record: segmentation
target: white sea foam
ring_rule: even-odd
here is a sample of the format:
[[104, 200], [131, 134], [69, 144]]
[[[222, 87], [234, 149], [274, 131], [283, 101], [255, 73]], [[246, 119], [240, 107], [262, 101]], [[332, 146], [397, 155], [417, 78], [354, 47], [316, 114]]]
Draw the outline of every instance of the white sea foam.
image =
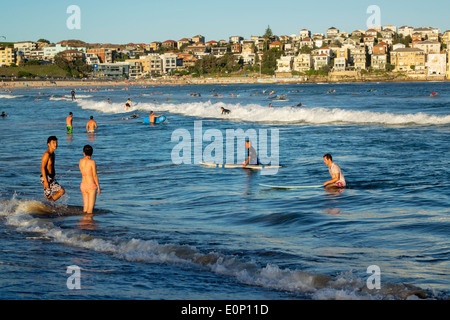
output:
[[[200, 267], [217, 274], [234, 278], [243, 284], [290, 292], [316, 299], [406, 299], [415, 293], [417, 288], [410, 289], [402, 285], [389, 287], [386, 293], [379, 293], [373, 294], [365, 289], [363, 280], [358, 278], [351, 274], [342, 274], [337, 277], [307, 272], [297, 269], [281, 268], [277, 265], [269, 264], [261, 267], [256, 262], [248, 261], [233, 255], [225, 255], [219, 252], [203, 253], [193, 246], [176, 244], [161, 244], [154, 240], [105, 238], [85, 234], [79, 230], [60, 228], [47, 219], [42, 219], [29, 213], [42, 206], [41, 201], [19, 200], [13, 199], [0, 202], [0, 216], [4, 219], [6, 224], [15, 228], [20, 232], [33, 233], [46, 240], [71, 246], [79, 247], [112, 255], [117, 258], [131, 262], [179, 264], [186, 266]], [[400, 296], [395, 296], [397, 291]]]
[[[168, 103], [157, 104], [151, 103], [136, 103], [133, 107], [133, 111], [139, 111], [148, 112], [153, 111], [159, 113], [164, 112], [202, 118], [227, 119], [238, 121], [255, 122], [272, 122], [288, 124], [292, 123], [325, 124], [341, 123], [348, 124], [373, 124], [396, 125], [443, 125], [450, 124], [450, 115], [435, 115], [424, 113], [407, 113], [403, 114], [397, 113], [350, 110], [338, 108], [328, 108], [316, 107], [312, 108], [298, 107], [284, 107], [270, 108], [256, 104], [243, 105], [237, 104], [215, 103], [209, 102], [185, 103], [176, 104]], [[77, 103], [84, 109], [89, 109], [107, 113], [122, 113], [127, 112], [123, 104], [115, 103], [99, 102], [88, 100], [84, 100]], [[221, 107], [231, 110], [231, 114], [225, 115], [221, 115]]]
[[0, 94], [0, 99], [13, 99], [23, 97], [23, 95], [10, 95]]

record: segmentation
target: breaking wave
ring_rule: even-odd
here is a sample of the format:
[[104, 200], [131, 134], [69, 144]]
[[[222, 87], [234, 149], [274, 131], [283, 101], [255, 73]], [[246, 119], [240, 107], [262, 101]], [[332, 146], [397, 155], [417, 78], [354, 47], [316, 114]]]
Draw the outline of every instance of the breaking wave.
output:
[[111, 238], [89, 235], [77, 229], [64, 229], [57, 226], [49, 219], [43, 219], [35, 212], [48, 211], [48, 205], [38, 201], [28, 200], [19, 200], [14, 197], [10, 200], [4, 200], [0, 202], [0, 216], [5, 223], [21, 232], [37, 234], [33, 239], [43, 239], [66, 245], [83, 248], [111, 255], [118, 259], [133, 262], [156, 264], [167, 264], [189, 266], [198, 269], [233, 278], [246, 285], [262, 287], [275, 290], [285, 291], [315, 299], [356, 299], [360, 300], [391, 299], [409, 299], [430, 298], [430, 294], [419, 288], [408, 285], [384, 284], [383, 288], [374, 292], [366, 288], [366, 283], [351, 272], [343, 273], [333, 277], [328, 275], [317, 274], [296, 269], [282, 268], [274, 264], [260, 265], [256, 262], [243, 259], [233, 255], [227, 255], [214, 251], [205, 253], [192, 246], [173, 243], [161, 244], [154, 240]]
[[[398, 113], [378, 112], [369, 111], [347, 110], [339, 108], [307, 107], [284, 107], [270, 108], [256, 104], [243, 105], [237, 104], [215, 103], [208, 101], [209, 102], [187, 103], [181, 103], [177, 104], [169, 103], [156, 104], [152, 103], [138, 103], [134, 104], [134, 111], [148, 112], [152, 111], [159, 112], [164, 112], [202, 118], [225, 119], [237, 121], [256, 122], [262, 122], [290, 124], [304, 123], [321, 125], [338, 123], [349, 124], [371, 124], [394, 125], [404, 126], [411, 125], [445, 125], [450, 124], [450, 115], [436, 115], [419, 112], [402, 114]], [[97, 112], [120, 114], [126, 112], [123, 104], [102, 102], [88, 100], [78, 101], [79, 106], [84, 109], [96, 110]], [[221, 111], [221, 107], [231, 110], [230, 114], [222, 115]]]
[[0, 99], [13, 99], [23, 97], [23, 95], [10, 95], [0, 94]]

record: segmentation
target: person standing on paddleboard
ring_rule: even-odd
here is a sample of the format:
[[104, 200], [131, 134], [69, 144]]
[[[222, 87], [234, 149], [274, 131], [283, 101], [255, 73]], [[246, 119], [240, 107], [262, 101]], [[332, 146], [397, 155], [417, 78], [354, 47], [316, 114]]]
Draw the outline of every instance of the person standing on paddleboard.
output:
[[332, 156], [329, 154], [325, 154], [323, 157], [324, 162], [329, 168], [329, 172], [332, 178], [331, 180], [325, 182], [323, 185], [326, 188], [342, 188], [346, 187], [346, 182], [343, 174], [340, 168], [337, 164], [332, 162]]

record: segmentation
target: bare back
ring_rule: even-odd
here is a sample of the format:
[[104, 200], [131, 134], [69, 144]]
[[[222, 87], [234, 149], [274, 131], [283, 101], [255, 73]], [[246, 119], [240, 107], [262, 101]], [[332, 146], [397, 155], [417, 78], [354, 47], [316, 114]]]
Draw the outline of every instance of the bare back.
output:
[[84, 159], [80, 159], [79, 166], [82, 176], [82, 182], [85, 183], [96, 183], [95, 179], [97, 175], [96, 168], [96, 164], [94, 160], [83, 158]]

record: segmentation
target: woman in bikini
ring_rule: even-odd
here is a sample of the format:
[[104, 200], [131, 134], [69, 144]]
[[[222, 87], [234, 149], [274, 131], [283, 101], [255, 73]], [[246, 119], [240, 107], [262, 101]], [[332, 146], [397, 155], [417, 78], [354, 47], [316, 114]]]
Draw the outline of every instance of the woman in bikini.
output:
[[88, 214], [92, 214], [96, 199], [96, 190], [99, 194], [101, 193], [97, 174], [95, 161], [91, 159], [93, 152], [93, 148], [89, 145], [87, 145], [83, 148], [84, 158], [80, 159], [79, 166], [82, 176], [82, 181], [80, 187], [82, 193], [83, 199], [83, 212]]

